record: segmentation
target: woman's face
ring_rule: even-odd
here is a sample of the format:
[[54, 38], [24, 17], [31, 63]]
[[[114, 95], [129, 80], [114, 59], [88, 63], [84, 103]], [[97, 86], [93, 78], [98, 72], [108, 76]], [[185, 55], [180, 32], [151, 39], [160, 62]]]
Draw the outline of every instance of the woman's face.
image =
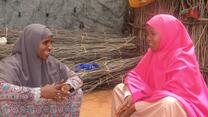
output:
[[146, 29], [147, 35], [146, 39], [148, 44], [152, 51], [157, 51], [159, 49], [160, 43], [160, 36], [159, 32], [158, 32], [152, 27], [148, 25], [146, 25]]
[[52, 49], [52, 36], [50, 36], [45, 39], [43, 39], [40, 43], [38, 48], [38, 52], [37, 53], [39, 58], [45, 60], [47, 59]]

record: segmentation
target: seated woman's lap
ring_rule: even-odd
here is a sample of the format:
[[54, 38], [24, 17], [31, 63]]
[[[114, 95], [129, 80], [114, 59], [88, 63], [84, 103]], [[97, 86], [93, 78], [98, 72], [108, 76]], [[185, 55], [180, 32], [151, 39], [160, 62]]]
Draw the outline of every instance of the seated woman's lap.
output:
[[[169, 96], [162, 99], [152, 103], [143, 101], [139, 101], [135, 103], [136, 112], [132, 114], [132, 116], [131, 117], [143, 116], [154, 117], [157, 115], [160, 116], [167, 116], [171, 117], [176, 116], [185, 117], [187, 116], [185, 111], [184, 110], [181, 106], [177, 99], [173, 97], [169, 97]], [[115, 110], [118, 109], [120, 105], [121, 105], [125, 98], [125, 93], [124, 84], [122, 83], [116, 86], [113, 91], [113, 109], [112, 111], [113, 113], [117, 111]]]
[[39, 115], [55, 116], [55, 115], [59, 116], [63, 115], [64, 116], [73, 116], [78, 117], [79, 115], [80, 108], [83, 94], [81, 89], [80, 88], [74, 95], [67, 97], [69, 98], [63, 101], [59, 102], [58, 102], [51, 100], [40, 98], [40, 100], [36, 101], [26, 101], [22, 100], [18, 101], [0, 101], [0, 116], [16, 116], [14, 117], [20, 116], [27, 115], [25, 116], [34, 115], [40, 116]]

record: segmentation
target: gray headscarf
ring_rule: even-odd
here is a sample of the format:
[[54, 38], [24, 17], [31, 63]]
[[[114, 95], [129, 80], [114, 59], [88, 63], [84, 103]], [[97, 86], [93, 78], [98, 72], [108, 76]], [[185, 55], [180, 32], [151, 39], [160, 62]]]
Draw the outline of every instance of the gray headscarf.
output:
[[37, 56], [37, 52], [40, 42], [47, 37], [52, 35], [51, 31], [45, 26], [40, 24], [31, 24], [26, 27], [21, 35], [19, 40], [17, 40], [12, 52], [12, 56], [9, 57], [5, 59], [0, 62], [0, 80], [2, 80], [18, 85], [24, 86], [37, 87], [42, 86], [46, 84], [50, 84], [55, 82], [59, 82], [62, 79], [66, 80], [68, 78], [67, 74], [68, 68], [63, 64], [53, 57], [49, 56], [47, 60], [43, 60], [41, 59]]

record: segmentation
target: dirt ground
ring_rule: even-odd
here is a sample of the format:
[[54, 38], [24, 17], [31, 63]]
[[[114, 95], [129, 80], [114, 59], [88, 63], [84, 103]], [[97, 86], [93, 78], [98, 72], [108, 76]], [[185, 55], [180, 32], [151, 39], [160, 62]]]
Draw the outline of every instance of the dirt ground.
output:
[[83, 103], [82, 104], [81, 108], [80, 117], [110, 117], [111, 113], [112, 94], [112, 90], [98, 90], [100, 91], [95, 91], [84, 95]]

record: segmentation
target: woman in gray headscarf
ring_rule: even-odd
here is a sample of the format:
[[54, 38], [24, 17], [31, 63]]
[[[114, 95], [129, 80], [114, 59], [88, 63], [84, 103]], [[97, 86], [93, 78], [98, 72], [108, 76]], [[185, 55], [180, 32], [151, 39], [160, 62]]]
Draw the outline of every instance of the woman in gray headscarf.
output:
[[82, 86], [82, 82], [80, 78], [72, 71], [68, 69], [68, 67], [49, 54], [52, 48], [52, 34], [50, 30], [45, 26], [40, 24], [31, 24], [25, 28], [19, 39], [16, 43], [12, 52], [12, 55], [0, 61], [0, 116], [20, 116], [24, 115], [31, 116], [38, 116], [42, 115], [53, 116], [79, 116], [79, 112], [82, 98], [82, 92], [80, 88]]

